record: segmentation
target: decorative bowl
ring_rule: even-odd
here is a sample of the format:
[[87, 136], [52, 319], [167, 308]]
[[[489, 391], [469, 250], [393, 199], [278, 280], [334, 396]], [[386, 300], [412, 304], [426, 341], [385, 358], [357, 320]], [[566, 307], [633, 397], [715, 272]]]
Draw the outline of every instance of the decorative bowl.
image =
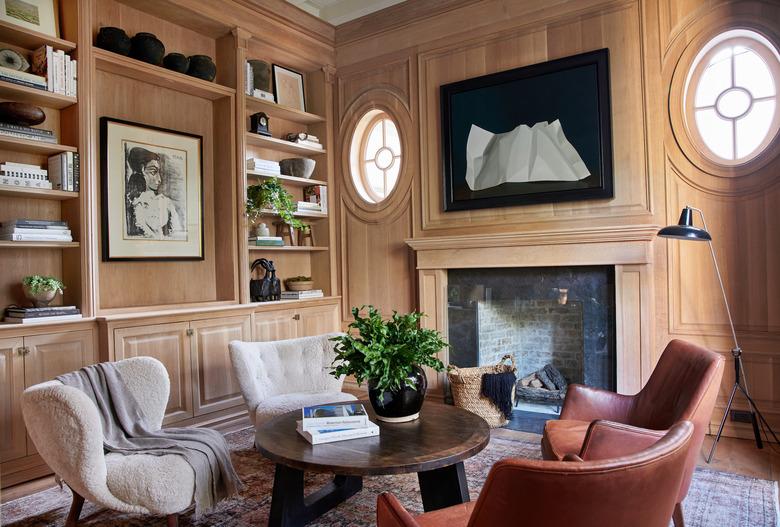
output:
[[300, 178], [309, 179], [312, 175], [317, 161], [307, 158], [288, 158], [280, 161], [280, 170], [282, 174]]
[[32, 302], [35, 307], [47, 307], [50, 302], [54, 299], [58, 292], [57, 290], [41, 290], [34, 294], [28, 286], [23, 286], [23, 291], [26, 298]]
[[47, 117], [41, 108], [31, 104], [19, 102], [2, 102], [0, 105], [0, 122], [24, 126], [32, 126], [43, 123]]
[[312, 290], [314, 285], [314, 281], [288, 281], [284, 283], [289, 291], [305, 291]]

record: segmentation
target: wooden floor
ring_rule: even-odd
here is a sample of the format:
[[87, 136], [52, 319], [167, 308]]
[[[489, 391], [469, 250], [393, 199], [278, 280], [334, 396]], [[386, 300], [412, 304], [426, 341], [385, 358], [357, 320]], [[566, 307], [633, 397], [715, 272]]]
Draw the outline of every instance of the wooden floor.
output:
[[[755, 446], [754, 442], [742, 439], [724, 438], [720, 441], [713, 462], [707, 466], [705, 459], [711, 445], [712, 437], [706, 436], [704, 442], [700, 458], [699, 465], [717, 470], [725, 471], [763, 479], [780, 481], [780, 448], [776, 445], [765, 445], [763, 450], [758, 450]], [[53, 477], [46, 477], [0, 491], [0, 502], [10, 501], [52, 487], [56, 485]], [[540, 435], [506, 429], [496, 429], [491, 433], [497, 437], [504, 437], [510, 439], [521, 439], [536, 442], [540, 440]]]

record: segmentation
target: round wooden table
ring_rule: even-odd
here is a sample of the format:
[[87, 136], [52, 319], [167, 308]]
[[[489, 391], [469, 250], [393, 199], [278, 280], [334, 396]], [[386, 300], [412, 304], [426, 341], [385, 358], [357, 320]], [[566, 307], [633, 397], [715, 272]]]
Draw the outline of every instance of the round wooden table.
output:
[[[380, 436], [316, 445], [312, 445], [296, 432], [296, 421], [301, 419], [301, 411], [297, 410], [276, 417], [263, 424], [256, 432], [255, 445], [258, 451], [276, 464], [276, 468], [269, 525], [276, 526], [303, 525], [320, 516], [362, 489], [362, 476], [417, 473], [423, 505], [425, 512], [469, 501], [469, 496], [463, 461], [484, 449], [490, 441], [490, 430], [484, 419], [468, 411], [449, 405], [425, 401], [419, 419], [405, 423], [387, 423], [377, 420], [369, 401], [359, 401], [366, 407], [370, 420], [380, 427]], [[335, 474], [333, 481], [309, 496], [303, 496], [303, 471]]]

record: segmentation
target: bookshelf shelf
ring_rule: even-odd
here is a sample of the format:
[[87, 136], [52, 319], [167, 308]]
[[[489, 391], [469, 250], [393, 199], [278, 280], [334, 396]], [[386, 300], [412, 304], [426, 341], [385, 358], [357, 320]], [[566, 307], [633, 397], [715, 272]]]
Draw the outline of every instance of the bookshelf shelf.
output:
[[253, 170], [246, 170], [247, 177], [262, 179], [270, 179], [275, 177], [281, 181], [281, 182], [296, 186], [307, 187], [305, 186], [320, 185], [327, 185], [326, 181], [295, 177], [294, 176], [282, 175]]
[[288, 141], [272, 137], [268, 137], [248, 132], [246, 134], [246, 141], [248, 145], [252, 145], [257, 147], [295, 154], [310, 155], [319, 155], [327, 153], [325, 149], [320, 149], [304, 146]]
[[322, 246], [261, 246], [249, 245], [249, 251], [256, 251], [295, 252], [302, 253], [326, 251], [330, 248]]
[[19, 187], [4, 185], [0, 185], [0, 196], [19, 197], [55, 200], [63, 201], [64, 200], [76, 199], [80, 196], [78, 192], [74, 192], [58, 190]]
[[70, 41], [62, 39], [24, 28], [4, 21], [0, 21], [0, 42], [3, 42], [31, 50], [37, 49], [41, 46], [48, 44], [57, 49], [65, 51], [71, 51], [76, 49], [76, 44]]
[[245, 96], [245, 103], [248, 113], [252, 114], [258, 112], [263, 112], [273, 119], [274, 117], [306, 125], [325, 122], [325, 118], [321, 116], [294, 108], [277, 104], [272, 102], [246, 95]]
[[48, 143], [40, 141], [24, 139], [13, 137], [0, 135], [0, 149], [16, 151], [28, 153], [50, 155], [65, 152], [78, 152], [77, 148], [70, 146], [54, 143]]
[[76, 98], [50, 92], [43, 90], [25, 86], [2, 80], [0, 80], [0, 98], [35, 104], [54, 109], [63, 109], [78, 103]]
[[0, 240], [0, 249], [38, 248], [76, 248], [80, 246], [78, 242], [66, 242], [44, 241], [10, 241]]

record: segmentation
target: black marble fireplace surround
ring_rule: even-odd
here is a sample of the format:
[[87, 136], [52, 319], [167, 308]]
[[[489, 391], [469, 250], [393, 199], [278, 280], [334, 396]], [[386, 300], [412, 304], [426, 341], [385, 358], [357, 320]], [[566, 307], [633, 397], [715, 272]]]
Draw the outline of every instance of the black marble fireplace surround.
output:
[[[448, 274], [448, 325], [450, 363], [463, 367], [491, 364], [507, 352], [515, 355], [519, 379], [550, 363], [560, 370], [570, 383], [581, 383], [610, 390], [616, 390], [615, 279], [614, 266], [572, 266], [568, 267], [474, 269], [449, 269]], [[564, 303], [560, 289], [569, 289]]]

